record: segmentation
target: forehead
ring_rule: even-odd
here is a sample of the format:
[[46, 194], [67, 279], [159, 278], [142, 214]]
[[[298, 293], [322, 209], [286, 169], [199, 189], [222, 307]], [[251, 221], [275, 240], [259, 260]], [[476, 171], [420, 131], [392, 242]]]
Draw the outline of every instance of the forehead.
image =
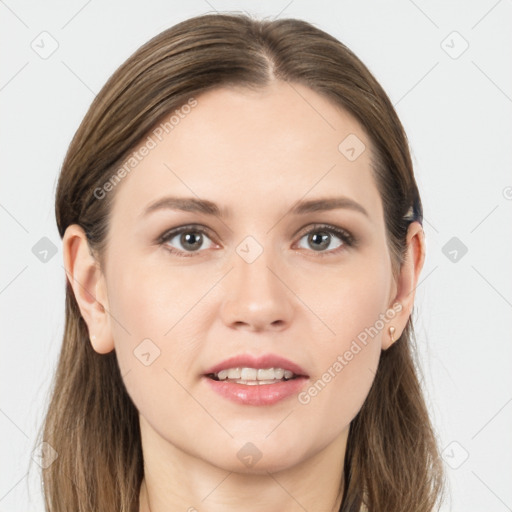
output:
[[[116, 190], [115, 209], [137, 214], [149, 203], [166, 194], [196, 196], [246, 210], [263, 209], [270, 211], [272, 207], [291, 204], [299, 199], [338, 193], [359, 201], [377, 218], [380, 212], [380, 201], [371, 169], [371, 143], [361, 126], [349, 113], [305, 86], [277, 81], [270, 86], [256, 90], [237, 87], [225, 87], [209, 91], [195, 97], [194, 107], [177, 109], [161, 122], [135, 150], [140, 158]], [[150, 150], [140, 151], [146, 145]]]

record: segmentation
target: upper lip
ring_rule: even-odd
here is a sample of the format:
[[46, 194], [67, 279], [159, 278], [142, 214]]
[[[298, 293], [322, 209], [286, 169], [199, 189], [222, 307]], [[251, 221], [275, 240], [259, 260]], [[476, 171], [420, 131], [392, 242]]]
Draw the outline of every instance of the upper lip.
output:
[[302, 368], [297, 364], [283, 357], [273, 354], [266, 354], [259, 356], [254, 356], [247, 354], [241, 354], [227, 359], [213, 366], [206, 371], [204, 375], [215, 374], [226, 369], [241, 367], [245, 367], [261, 369], [274, 368], [280, 368], [291, 371], [297, 376], [309, 377], [303, 368]]

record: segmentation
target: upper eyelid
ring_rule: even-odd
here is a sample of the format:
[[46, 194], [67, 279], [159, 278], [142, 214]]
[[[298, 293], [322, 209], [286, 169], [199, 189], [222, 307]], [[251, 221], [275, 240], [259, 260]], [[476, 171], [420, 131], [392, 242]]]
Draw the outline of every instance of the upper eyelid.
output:
[[192, 231], [196, 230], [200, 232], [209, 233], [213, 231], [209, 228], [199, 224], [189, 224], [175, 227], [164, 231], [157, 239], [157, 241], [164, 241], [167, 239], [172, 238], [176, 236], [182, 232]]
[[337, 230], [338, 231], [343, 233], [350, 237], [354, 236], [345, 228], [339, 226], [335, 226], [328, 223], [321, 223], [317, 222], [315, 223], [309, 224], [303, 228], [299, 229], [294, 236], [298, 236], [300, 234], [306, 234], [312, 231], [320, 231], [323, 229], [326, 231], [334, 232], [335, 235]]

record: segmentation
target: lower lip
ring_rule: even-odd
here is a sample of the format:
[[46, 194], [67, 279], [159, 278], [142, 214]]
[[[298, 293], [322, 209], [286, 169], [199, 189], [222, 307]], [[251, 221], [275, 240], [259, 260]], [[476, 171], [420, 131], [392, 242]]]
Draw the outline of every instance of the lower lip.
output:
[[269, 384], [247, 385], [224, 381], [217, 381], [205, 376], [204, 378], [215, 392], [224, 397], [234, 402], [239, 404], [260, 406], [265, 405], [271, 405], [298, 393], [308, 379], [305, 377], [300, 377], [286, 381], [278, 382], [274, 384]]

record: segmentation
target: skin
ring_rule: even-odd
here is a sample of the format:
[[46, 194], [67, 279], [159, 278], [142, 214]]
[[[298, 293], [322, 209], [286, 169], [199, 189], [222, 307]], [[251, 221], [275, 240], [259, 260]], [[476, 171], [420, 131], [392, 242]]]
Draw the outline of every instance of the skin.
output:
[[[342, 499], [339, 491], [349, 426], [369, 393], [381, 352], [392, 344], [388, 328], [394, 326], [396, 340], [405, 327], [412, 310], [416, 286], [426, 253], [422, 225], [412, 222], [407, 235], [408, 253], [397, 280], [393, 278], [381, 199], [370, 169], [370, 140], [354, 118], [308, 88], [277, 81], [258, 92], [234, 88], [217, 89], [196, 97], [198, 104], [116, 188], [105, 267], [102, 271], [89, 251], [83, 230], [75, 224], [68, 228], [63, 239], [65, 266], [82, 314], [88, 326], [94, 350], [103, 355], [115, 349], [126, 388], [139, 411], [145, 470], [140, 496], [140, 512], [199, 511], [337, 510]], [[307, 404], [300, 404], [296, 395], [270, 406], [247, 406], [233, 403], [211, 391], [201, 376], [210, 366], [236, 354], [279, 354], [301, 365], [311, 378], [305, 388], [317, 381], [350, 346], [354, 339], [398, 302], [403, 309]], [[142, 219], [141, 214], [147, 205], [166, 195], [206, 198], [234, 212], [230, 218], [173, 210], [159, 210]], [[344, 195], [363, 205], [369, 216], [347, 208], [296, 216], [287, 213], [297, 200]], [[186, 252], [178, 236], [160, 245], [155, 240], [168, 229], [195, 223], [210, 229], [198, 251], [189, 250], [190, 258], [171, 254], [165, 246]], [[351, 248], [333, 234], [327, 247], [317, 250], [306, 234], [314, 223], [326, 223], [348, 230], [359, 242]], [[356, 134], [367, 148], [355, 161], [349, 161], [337, 148], [348, 134]], [[147, 337], [158, 347], [161, 355], [146, 367], [132, 352]], [[235, 249], [248, 235], [257, 240], [264, 252], [250, 264]], [[247, 442], [254, 444], [263, 456], [249, 468], [236, 455]]]

